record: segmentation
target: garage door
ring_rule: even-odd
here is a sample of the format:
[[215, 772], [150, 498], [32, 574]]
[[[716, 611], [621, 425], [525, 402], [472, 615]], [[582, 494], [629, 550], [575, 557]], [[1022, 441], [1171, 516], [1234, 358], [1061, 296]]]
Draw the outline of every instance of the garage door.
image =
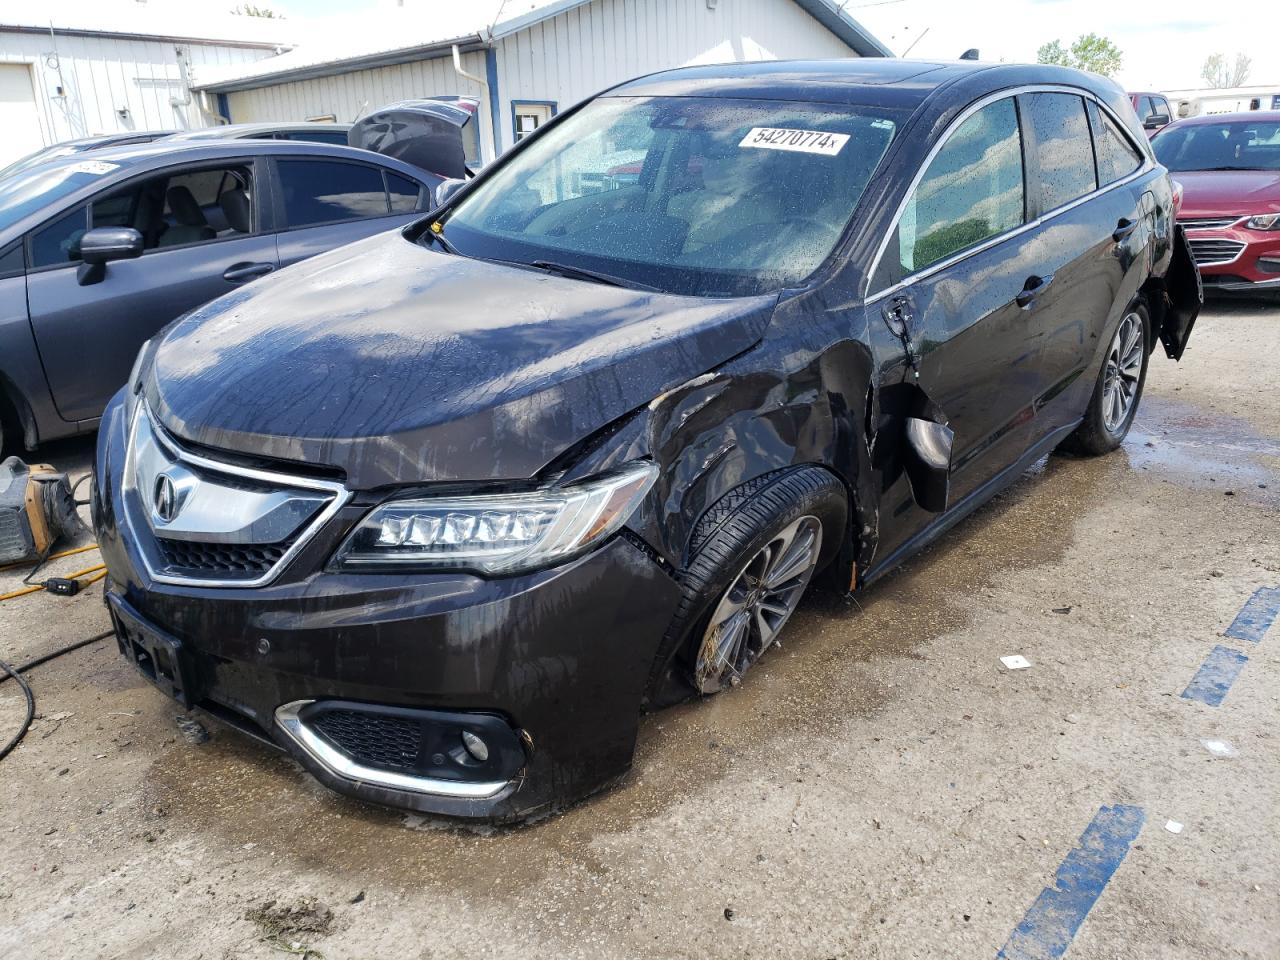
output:
[[32, 84], [30, 67], [24, 64], [0, 64], [0, 167], [13, 161], [44, 146]]

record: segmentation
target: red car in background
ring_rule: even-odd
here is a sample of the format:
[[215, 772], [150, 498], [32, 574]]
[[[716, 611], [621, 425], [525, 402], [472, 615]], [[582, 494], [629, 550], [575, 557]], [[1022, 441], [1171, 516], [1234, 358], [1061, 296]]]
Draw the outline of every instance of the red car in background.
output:
[[1171, 122], [1173, 114], [1168, 100], [1163, 94], [1152, 92], [1128, 92], [1127, 95], [1149, 139]]
[[1280, 290], [1280, 111], [1256, 111], [1195, 117], [1170, 124], [1151, 140], [1156, 156], [1182, 186], [1183, 198], [1177, 221], [1184, 227], [1206, 289], [1239, 292]]

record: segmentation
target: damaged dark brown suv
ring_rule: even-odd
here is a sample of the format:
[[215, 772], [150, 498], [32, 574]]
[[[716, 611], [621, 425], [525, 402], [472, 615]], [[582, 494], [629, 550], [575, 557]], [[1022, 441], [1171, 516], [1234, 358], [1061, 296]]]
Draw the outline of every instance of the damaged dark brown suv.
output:
[[735, 685], [773, 642], [814, 577], [861, 590], [1056, 447], [1096, 455], [1117, 447], [1133, 421], [1152, 349], [1180, 357], [1199, 308], [1199, 278], [1175, 223], [1171, 187], [1121, 91], [1102, 79], [1061, 68], [851, 60], [688, 68], [625, 83], [554, 119], [456, 192], [425, 220], [286, 269], [179, 319], [149, 343], [102, 421], [94, 516], [111, 577], [109, 600], [122, 652], [169, 694], [282, 746], [333, 789], [379, 802], [456, 815], [510, 820], [554, 809], [603, 786], [628, 770], [643, 705]]

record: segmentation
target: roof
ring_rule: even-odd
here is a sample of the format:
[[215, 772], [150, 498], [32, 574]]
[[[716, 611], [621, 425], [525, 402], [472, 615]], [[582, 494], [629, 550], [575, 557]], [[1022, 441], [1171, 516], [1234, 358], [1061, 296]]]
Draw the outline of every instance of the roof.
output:
[[[464, 52], [488, 47], [498, 40], [586, 4], [592, 0], [470, 0], [464, 3], [438, 3], [382, 9], [377, 17], [358, 15], [319, 19], [297, 37], [297, 46], [284, 54], [247, 64], [202, 67], [196, 87], [213, 92], [228, 92], [450, 55], [455, 44]], [[893, 54], [845, 11], [838, 0], [787, 0], [796, 3], [861, 56], [887, 57]]]
[[6, 3], [0, 14], [0, 31], [38, 32], [47, 36], [51, 28], [55, 33], [103, 36], [131, 39], [158, 39], [270, 48], [286, 45], [297, 27], [284, 19], [243, 16], [213, 11], [210, 7], [178, 0], [149, 0], [145, 4], [134, 0], [59, 0], [51, 5]]
[[282, 121], [278, 122], [264, 121], [250, 123], [228, 124], [185, 131], [174, 134], [170, 139], [175, 141], [219, 139], [251, 138], [257, 133], [304, 131], [318, 129], [322, 130], [347, 131], [352, 125], [348, 123], [343, 123], [316, 121]]
[[941, 62], [877, 58], [854, 58], [830, 60], [752, 62], [685, 67], [664, 71], [631, 80], [610, 89], [607, 94], [670, 96], [694, 95], [776, 100], [845, 103], [865, 101], [867, 89], [874, 89], [876, 102], [887, 105], [910, 105], [921, 102], [932, 90], [955, 78], [979, 72], [1001, 70], [998, 65], [968, 61]]

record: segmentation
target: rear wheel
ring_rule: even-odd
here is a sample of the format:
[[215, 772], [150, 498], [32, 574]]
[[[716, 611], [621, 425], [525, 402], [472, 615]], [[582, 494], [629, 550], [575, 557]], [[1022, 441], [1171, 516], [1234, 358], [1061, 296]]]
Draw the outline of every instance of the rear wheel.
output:
[[1111, 340], [1088, 407], [1080, 425], [1060, 446], [1065, 451], [1087, 456], [1101, 455], [1117, 448], [1128, 433], [1138, 408], [1145, 382], [1149, 356], [1150, 317], [1144, 304], [1135, 301], [1124, 314]]

